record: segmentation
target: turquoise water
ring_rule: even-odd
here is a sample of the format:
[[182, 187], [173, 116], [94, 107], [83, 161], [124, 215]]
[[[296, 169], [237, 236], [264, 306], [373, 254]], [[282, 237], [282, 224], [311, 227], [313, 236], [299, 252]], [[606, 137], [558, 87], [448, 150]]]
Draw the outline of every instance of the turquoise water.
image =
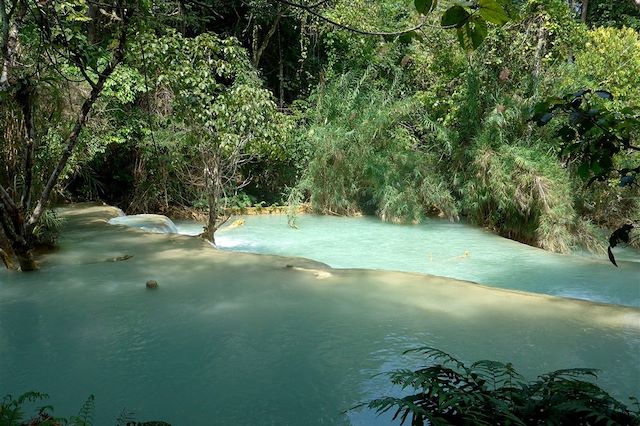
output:
[[[245, 225], [216, 233], [217, 246], [226, 250], [305, 257], [322, 262], [336, 268], [365, 268], [417, 272], [473, 281], [496, 287], [638, 307], [640, 303], [640, 263], [626, 260], [623, 254], [619, 256], [619, 269], [613, 266], [605, 256], [593, 257], [554, 254], [500, 237], [480, 228], [433, 218], [420, 225], [393, 225], [368, 217], [353, 218], [305, 215], [298, 218], [298, 229], [288, 228], [286, 216], [244, 216]], [[179, 233], [200, 233], [201, 225], [191, 222], [177, 222]]]
[[[640, 309], [509, 292], [447, 279], [414, 274], [361, 270], [331, 270], [304, 260], [214, 250], [200, 240], [173, 234], [152, 234], [105, 223], [112, 210], [82, 208], [63, 211], [67, 219], [60, 250], [40, 259], [42, 269], [27, 275], [0, 270], [0, 395], [35, 390], [49, 393], [59, 415], [75, 414], [89, 394], [96, 394], [96, 426], [112, 425], [121, 411], [133, 412], [138, 420], [161, 419], [179, 425], [390, 425], [389, 419], [364, 411], [344, 412], [358, 402], [384, 394], [398, 394], [379, 373], [398, 367], [417, 367], [420, 360], [400, 356], [403, 349], [432, 344], [469, 362], [486, 358], [512, 362], [529, 377], [554, 369], [583, 366], [603, 369], [599, 382], [617, 396], [640, 395]], [[230, 241], [240, 241], [234, 231], [250, 232], [251, 220], [244, 227], [227, 231]], [[357, 255], [371, 260], [384, 244], [371, 245], [367, 253]], [[157, 279], [161, 288], [147, 291], [144, 284], [149, 279]], [[370, 237], [380, 233], [373, 222]], [[472, 250], [469, 258], [480, 255]]]

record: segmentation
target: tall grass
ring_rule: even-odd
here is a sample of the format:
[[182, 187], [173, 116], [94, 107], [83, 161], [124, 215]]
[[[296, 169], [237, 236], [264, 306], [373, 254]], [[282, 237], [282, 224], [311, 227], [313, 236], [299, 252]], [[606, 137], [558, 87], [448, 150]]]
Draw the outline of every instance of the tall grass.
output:
[[556, 252], [567, 253], [575, 246], [582, 245], [595, 250], [601, 250], [601, 244], [597, 243], [592, 227], [578, 215], [574, 207], [573, 192], [574, 187], [568, 173], [562, 169], [555, 158], [537, 148], [503, 144], [496, 148], [480, 145], [474, 150], [469, 170], [469, 177], [462, 189], [463, 198], [462, 202], [464, 211], [475, 223], [492, 228], [503, 236]]
[[311, 159], [297, 188], [307, 193], [315, 212], [325, 214], [352, 215], [360, 212], [375, 214], [384, 220], [395, 222], [420, 222], [427, 214], [438, 212], [448, 217], [457, 217], [456, 202], [438, 171], [436, 156], [425, 148], [418, 137], [414, 114], [419, 105], [412, 97], [401, 96], [401, 86], [394, 81], [388, 89], [377, 87], [374, 71], [369, 70], [359, 78], [350, 73], [344, 74], [320, 89], [312, 99], [313, 104], [307, 113], [308, 121], [306, 132]]

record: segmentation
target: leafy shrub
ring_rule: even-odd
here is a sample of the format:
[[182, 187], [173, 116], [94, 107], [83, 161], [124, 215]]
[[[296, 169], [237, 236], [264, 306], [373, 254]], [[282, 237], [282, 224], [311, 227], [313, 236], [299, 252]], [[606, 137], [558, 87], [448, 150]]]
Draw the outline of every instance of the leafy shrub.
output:
[[424, 354], [427, 365], [416, 370], [401, 369], [388, 373], [392, 383], [416, 393], [403, 397], [381, 397], [353, 408], [367, 407], [380, 413], [393, 412], [393, 419], [404, 423], [409, 417], [413, 426], [427, 424], [436, 425], [640, 425], [640, 406], [637, 399], [631, 397], [636, 409], [630, 409], [595, 384], [582, 379], [596, 376], [596, 370], [579, 368], [558, 370], [541, 375], [535, 380], [528, 382], [508, 363], [484, 360], [475, 362], [469, 366], [445, 352], [428, 347], [405, 351]]
[[27, 392], [14, 399], [11, 395], [5, 396], [0, 403], [0, 425], [5, 426], [21, 426], [25, 425], [34, 426], [59, 426], [63, 425], [76, 426], [91, 426], [93, 422], [93, 414], [95, 410], [94, 399], [93, 394], [84, 402], [78, 414], [67, 419], [53, 416], [53, 407], [49, 405], [36, 408], [36, 414], [28, 418], [24, 412], [24, 405], [43, 401], [49, 398], [47, 394], [36, 392]]
[[63, 222], [62, 218], [56, 214], [55, 210], [46, 210], [42, 216], [41, 219], [34, 229], [34, 235], [37, 240], [36, 245], [50, 248], [55, 247]]

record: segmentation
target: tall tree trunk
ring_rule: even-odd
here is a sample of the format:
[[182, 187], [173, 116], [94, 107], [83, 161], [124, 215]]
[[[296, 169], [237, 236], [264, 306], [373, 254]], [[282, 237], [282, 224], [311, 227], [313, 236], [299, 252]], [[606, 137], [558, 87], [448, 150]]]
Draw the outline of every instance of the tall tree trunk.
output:
[[581, 17], [581, 22], [585, 24], [587, 23], [588, 9], [589, 4], [589, 0], [582, 0]]
[[22, 179], [23, 187], [20, 195], [15, 187], [12, 195], [0, 184], [0, 226], [4, 235], [20, 265], [21, 271], [30, 271], [37, 268], [32, 249], [36, 241], [34, 231], [42, 216], [49, 201], [50, 196], [76, 145], [81, 132], [95, 103], [102, 91], [107, 80], [124, 57], [129, 13], [123, 8], [122, 26], [118, 43], [109, 63], [99, 74], [96, 83], [89, 82], [92, 87], [89, 97], [84, 101], [72, 130], [66, 141], [65, 147], [53, 171], [49, 177], [32, 212], [31, 205], [34, 165], [34, 153], [36, 138], [34, 115], [34, 88], [32, 83], [13, 75], [13, 69], [19, 62], [19, 52], [18, 39], [19, 31], [27, 11], [26, 2], [21, 0], [17, 4], [12, 26], [7, 32], [8, 19], [6, 15], [5, 0], [0, 0], [0, 21], [2, 21], [2, 36], [0, 40], [0, 49], [2, 64], [2, 72], [0, 76], [0, 91], [6, 91], [20, 107], [22, 111], [24, 129], [22, 133], [25, 139], [23, 152]]
[[278, 27], [278, 37], [279, 59], [279, 67], [278, 71], [279, 85], [279, 107], [281, 110], [284, 106], [284, 65], [283, 52], [281, 40], [280, 30]]
[[[62, 153], [55, 168], [51, 174], [29, 219], [26, 224], [26, 231], [31, 233], [39, 221], [49, 200], [50, 195], [67, 163], [79, 139], [80, 133], [87, 121], [90, 111], [103, 90], [105, 84], [115, 69], [122, 61], [124, 57], [126, 42], [126, 24], [123, 24], [117, 47], [109, 63], [100, 74], [97, 81], [93, 86], [89, 97], [84, 101], [71, 134], [67, 138], [65, 148]], [[129, 19], [123, 18], [126, 23]]]
[[215, 244], [215, 233], [218, 227], [219, 207], [222, 191], [222, 183], [220, 157], [217, 151], [213, 153], [206, 153], [211, 156], [205, 159], [205, 177], [208, 205], [208, 222], [202, 237], [214, 244]]
[[87, 12], [87, 16], [89, 19], [87, 29], [87, 33], [88, 39], [91, 44], [95, 44], [97, 41], [96, 26], [98, 18], [98, 11], [97, 7], [94, 3], [90, 1], [87, 5], [88, 7]]

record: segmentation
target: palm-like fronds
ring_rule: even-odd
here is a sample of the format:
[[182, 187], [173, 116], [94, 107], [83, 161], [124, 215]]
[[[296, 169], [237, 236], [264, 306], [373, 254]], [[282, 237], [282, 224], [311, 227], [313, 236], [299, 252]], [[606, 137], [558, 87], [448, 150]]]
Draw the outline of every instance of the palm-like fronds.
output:
[[640, 425], [640, 412], [637, 405], [635, 411], [618, 401], [597, 385], [584, 379], [597, 377], [597, 370], [578, 368], [558, 370], [541, 375], [534, 381], [528, 382], [508, 363], [486, 360], [478, 361], [468, 366], [454, 357], [440, 350], [428, 346], [407, 351], [422, 354], [428, 365], [415, 370], [401, 369], [388, 373], [391, 382], [404, 390], [410, 389], [414, 392], [403, 397], [381, 397], [353, 408], [367, 407], [381, 414], [393, 411], [393, 420], [399, 420], [401, 425], [410, 418], [412, 426], [425, 424], [438, 425], [565, 425]]

